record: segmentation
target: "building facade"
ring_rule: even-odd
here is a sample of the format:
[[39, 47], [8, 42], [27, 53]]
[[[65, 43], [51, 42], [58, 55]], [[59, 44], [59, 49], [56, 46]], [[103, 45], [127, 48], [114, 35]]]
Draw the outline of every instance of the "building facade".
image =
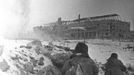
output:
[[94, 38], [101, 39], [127, 39], [128, 37], [128, 33], [130, 33], [130, 22], [122, 21], [119, 15], [117, 14], [108, 14], [110, 15], [105, 15], [92, 17], [84, 18], [80, 18], [80, 14], [78, 17], [79, 18], [71, 21], [62, 21], [60, 17], [57, 22], [53, 25], [49, 26], [48, 27], [44, 26], [46, 28], [50, 27], [52, 29], [50, 29], [46, 32], [50, 32], [54, 34], [52, 35], [63, 37], [61, 38], [68, 39], [96, 39]]

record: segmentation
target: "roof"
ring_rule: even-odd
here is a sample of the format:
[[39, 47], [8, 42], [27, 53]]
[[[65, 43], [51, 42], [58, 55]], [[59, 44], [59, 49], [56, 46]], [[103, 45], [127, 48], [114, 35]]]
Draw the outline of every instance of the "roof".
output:
[[73, 20], [74, 21], [81, 21], [89, 19], [87, 18], [82, 18]]
[[100, 16], [90, 17], [90, 19], [97, 19], [102, 18], [111, 17], [120, 16], [117, 14], [107, 14], [109, 15], [104, 15]]

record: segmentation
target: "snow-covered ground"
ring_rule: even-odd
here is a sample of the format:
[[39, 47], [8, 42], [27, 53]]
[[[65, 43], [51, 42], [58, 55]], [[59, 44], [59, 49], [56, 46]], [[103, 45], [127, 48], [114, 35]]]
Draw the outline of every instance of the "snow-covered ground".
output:
[[[119, 58], [124, 64], [125, 65], [132, 64], [130, 65], [134, 66], [134, 42], [122, 42], [110, 40], [101, 40], [97, 39], [93, 40], [93, 39], [91, 40], [86, 40], [86, 44], [88, 45], [89, 52], [88, 52], [90, 57], [98, 62], [105, 63], [108, 58], [110, 57], [111, 53], [115, 52], [116, 53], [118, 54]], [[83, 40], [70, 40], [62, 42], [60, 41], [61, 42], [57, 41], [52, 43], [55, 44], [71, 48], [72, 49], [74, 49], [77, 43], [79, 42], [83, 42]]]
[[[106, 62], [106, 60], [110, 57], [111, 53], [115, 52], [118, 53], [119, 57], [120, 60], [127, 66], [128, 64], [132, 64], [130, 65], [134, 66], [134, 52], [133, 48], [131, 48], [129, 47], [134, 47], [134, 42], [121, 42], [109, 40], [101, 40], [98, 39], [94, 40], [86, 40], [86, 44], [87, 44], [89, 48], [88, 47], [89, 51], [89, 55], [90, 57], [98, 62], [102, 63], [102, 64]], [[11, 55], [11, 50], [17, 49], [21, 46], [26, 46], [28, 42], [32, 41], [30, 40], [5, 40], [4, 43], [1, 44], [0, 42], [1, 47], [2, 46], [4, 45], [4, 50], [1, 56], [0, 57], [1, 58], [0, 60], [1, 62], [4, 58], [8, 63], [9, 56], [6, 55]], [[79, 40], [69, 40], [67, 41], [54, 41], [51, 43], [46, 42], [48, 41], [42, 41], [43, 46], [44, 45], [48, 45], [49, 43], [49, 45], [53, 44], [55, 45], [68, 47], [72, 49], [74, 49], [76, 45], [79, 41], [84, 41], [82, 40], [77, 41]], [[57, 51], [56, 53], [56, 49], [55, 51], [54, 49], [53, 54], [57, 53], [61, 52], [66, 53], [63, 51]], [[1, 75], [1, 71], [0, 70], [0, 75]], [[4, 75], [3, 72], [2, 75]], [[57, 49], [59, 48], [54, 48]], [[128, 46], [129, 48], [127, 48]], [[12, 75], [11, 73], [10, 75]]]
[[124, 42], [111, 41], [107, 40], [108, 41], [102, 41], [95, 43], [88, 43], [89, 49], [89, 54], [92, 58], [97, 60], [99, 62], [105, 63], [106, 62], [106, 58], [107, 59], [110, 57], [111, 53], [115, 52], [116, 53], [119, 55], [119, 59], [123, 61], [125, 65], [129, 64], [134, 65], [134, 53], [133, 49], [127, 49], [126, 46], [127, 45], [129, 44], [134, 46], [134, 44], [132, 42], [128, 42], [124, 43]]

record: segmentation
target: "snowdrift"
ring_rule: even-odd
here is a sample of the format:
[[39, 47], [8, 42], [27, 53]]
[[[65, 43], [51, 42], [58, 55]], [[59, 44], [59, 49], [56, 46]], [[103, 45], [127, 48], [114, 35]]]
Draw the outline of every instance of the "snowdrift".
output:
[[[8, 45], [4, 48], [4, 52], [1, 47], [0, 54], [0, 75], [43, 75], [61, 75], [60, 72], [61, 69], [63, 65], [69, 58], [72, 54], [72, 51], [76, 45], [78, 41], [78, 40], [73, 41], [69, 40], [68, 42], [64, 41], [58, 41], [50, 42], [42, 41], [42, 42], [37, 40], [31, 41], [23, 41], [23, 43], [21, 39], [21, 41], [8, 41]], [[99, 75], [104, 75], [104, 71], [101, 68], [106, 61], [106, 60], [110, 55], [113, 52], [115, 52], [119, 54], [119, 57], [127, 67], [130, 75], [134, 74], [134, 53], [133, 48], [128, 49], [128, 45], [130, 47], [134, 47], [133, 42], [121, 42], [109, 40], [86, 40], [86, 44], [88, 44], [89, 50], [89, 56], [95, 61], [98, 66], [99, 70]]]

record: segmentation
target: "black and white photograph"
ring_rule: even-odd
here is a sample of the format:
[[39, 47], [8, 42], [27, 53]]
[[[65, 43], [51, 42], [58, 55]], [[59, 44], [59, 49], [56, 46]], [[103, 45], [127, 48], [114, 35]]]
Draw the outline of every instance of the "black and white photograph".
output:
[[0, 75], [134, 75], [134, 0], [0, 0]]

